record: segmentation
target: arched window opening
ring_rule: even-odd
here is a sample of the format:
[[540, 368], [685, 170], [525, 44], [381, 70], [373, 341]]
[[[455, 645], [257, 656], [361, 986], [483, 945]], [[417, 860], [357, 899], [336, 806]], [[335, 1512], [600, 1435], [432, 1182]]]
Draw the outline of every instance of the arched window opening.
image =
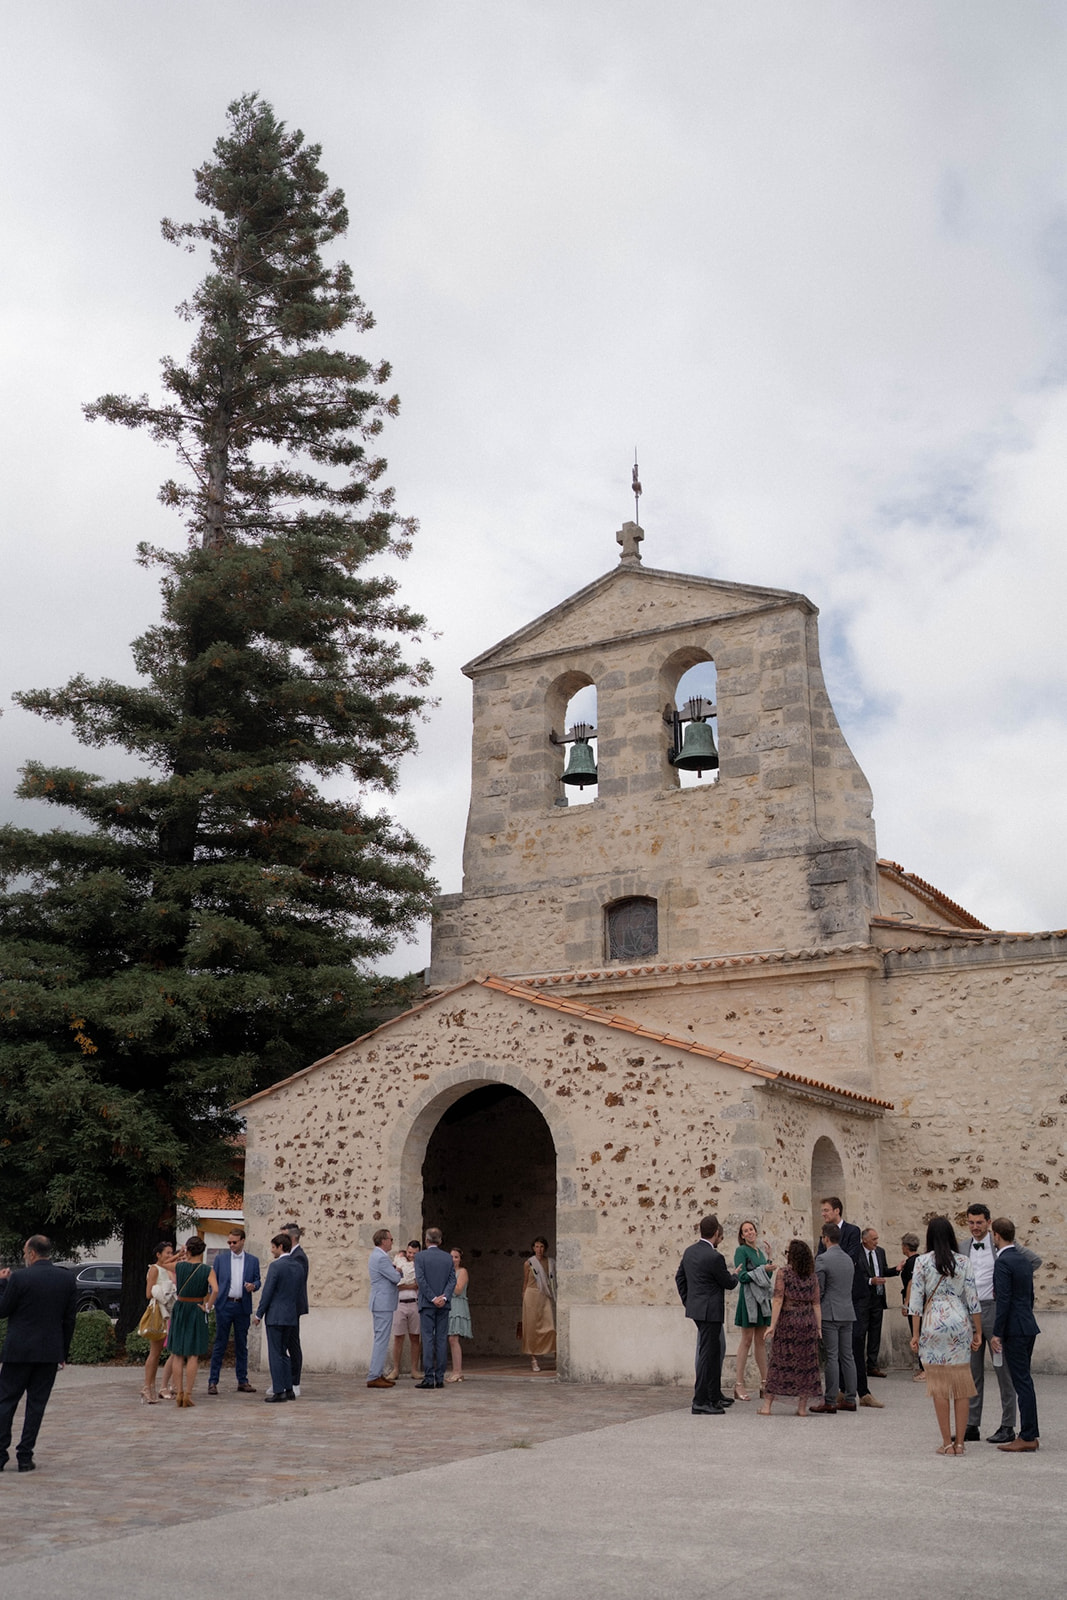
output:
[[845, 1207], [844, 1214], [848, 1216], [844, 1169], [841, 1157], [832, 1139], [823, 1135], [815, 1143], [811, 1159], [811, 1203], [814, 1239], [817, 1243], [821, 1228], [821, 1203], [823, 1199], [832, 1196], [842, 1199]]
[[568, 806], [589, 804], [598, 797], [598, 741], [595, 735], [597, 724], [597, 693], [595, 684], [587, 683], [569, 698], [564, 711], [562, 740], [564, 753], [557, 804]]
[[[675, 688], [674, 705], [681, 720], [680, 734], [672, 764], [677, 775], [679, 787], [686, 788], [711, 785], [718, 781], [718, 754], [716, 700], [717, 687], [715, 666], [711, 660], [702, 660], [683, 672]], [[697, 765], [701, 762], [714, 764]]]
[[607, 956], [608, 960], [646, 960], [658, 954], [658, 909], [656, 900], [648, 897], [634, 897], [616, 902], [605, 909]]

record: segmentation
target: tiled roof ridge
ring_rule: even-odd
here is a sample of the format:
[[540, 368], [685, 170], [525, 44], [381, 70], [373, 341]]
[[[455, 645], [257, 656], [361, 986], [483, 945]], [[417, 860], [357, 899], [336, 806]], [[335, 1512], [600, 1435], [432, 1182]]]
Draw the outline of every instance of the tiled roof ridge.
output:
[[940, 926], [911, 923], [904, 924], [892, 918], [872, 918], [872, 925], [895, 928], [903, 932], [913, 931], [942, 937], [946, 942], [941, 945], [896, 945], [881, 947], [879, 951], [881, 955], [954, 948], [961, 944], [967, 948], [1067, 939], [1067, 929], [1026, 932], [1015, 932], [1003, 930], [987, 930], [977, 937], [978, 930], [948, 929]]
[[604, 980], [723, 969], [733, 967], [778, 964], [794, 961], [826, 959], [843, 954], [876, 954], [876, 947], [866, 942], [853, 942], [845, 945], [747, 953], [737, 955], [703, 958], [682, 962], [642, 963], [627, 967], [596, 968], [513, 978], [508, 981], [534, 988], [564, 984], [589, 983]]
[[964, 925], [979, 930], [987, 930], [987, 926], [976, 917], [931, 884], [917, 875], [903, 868], [899, 863], [883, 858], [878, 858], [876, 865], [888, 874], [894, 874], [907, 883], [918, 889], [923, 897], [929, 898], [963, 921]]
[[641, 1025], [619, 1014], [610, 1014], [565, 998], [532, 993], [520, 984], [488, 974], [476, 981], [490, 990], [593, 1022], [727, 1065], [733, 1066], [769, 1081], [782, 1080], [840, 1095], [863, 1103], [876, 1105], [885, 1109], [894, 1109], [892, 1102], [784, 1070], [770, 1067], [756, 1061]]

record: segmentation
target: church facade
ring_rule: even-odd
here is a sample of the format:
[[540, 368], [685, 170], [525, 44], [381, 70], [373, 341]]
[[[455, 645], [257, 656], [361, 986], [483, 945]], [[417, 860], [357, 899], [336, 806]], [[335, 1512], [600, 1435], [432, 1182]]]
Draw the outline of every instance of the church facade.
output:
[[[702, 1213], [717, 1211], [731, 1243], [743, 1218], [754, 1218], [778, 1260], [791, 1236], [816, 1237], [821, 1195], [840, 1194], [849, 1220], [876, 1225], [889, 1249], [937, 1212], [959, 1220], [972, 1198], [1011, 1218], [1040, 1255], [1037, 1364], [1067, 1371], [1067, 1261], [1060, 1255], [1067, 1186], [1067, 933], [995, 933], [927, 883], [877, 855], [870, 789], [839, 728], [820, 672], [816, 608], [802, 595], [646, 568], [631, 524], [619, 566], [467, 665], [474, 689], [472, 779], [462, 890], [437, 904], [427, 997], [421, 1005], [247, 1103], [246, 1220], [258, 1244], [295, 1214], [315, 1259], [314, 1307], [303, 1338], [310, 1365], [356, 1369], [370, 1352], [366, 1257], [375, 1228], [388, 1224], [399, 1242], [437, 1222], [469, 1265], [476, 1351], [514, 1353], [522, 1264], [534, 1234], [547, 1234], [558, 1262], [559, 1372], [575, 1380], [675, 1381], [692, 1374], [692, 1346], [674, 1290], [674, 1268]], [[595, 727], [570, 726], [568, 708], [595, 698]], [[682, 775], [691, 736], [708, 769]], [[903, 1318], [886, 1319], [901, 1348]]]

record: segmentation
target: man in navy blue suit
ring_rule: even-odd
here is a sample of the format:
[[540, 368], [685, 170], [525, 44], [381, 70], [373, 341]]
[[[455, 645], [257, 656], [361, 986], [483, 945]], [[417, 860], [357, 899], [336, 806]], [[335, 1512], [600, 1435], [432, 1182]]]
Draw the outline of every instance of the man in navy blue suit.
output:
[[425, 1248], [417, 1254], [414, 1260], [421, 1328], [424, 1378], [417, 1388], [426, 1389], [443, 1388], [447, 1351], [448, 1324], [451, 1299], [456, 1283], [456, 1274], [451, 1255], [442, 1249], [442, 1234], [439, 1228], [428, 1228], [425, 1234]]
[[50, 1240], [38, 1234], [28, 1239], [22, 1252], [26, 1270], [0, 1272], [0, 1318], [9, 1319], [0, 1368], [0, 1472], [7, 1463], [14, 1415], [23, 1393], [26, 1397], [23, 1429], [16, 1453], [19, 1472], [35, 1471], [34, 1447], [59, 1366], [66, 1362], [75, 1324], [76, 1275], [52, 1264]]
[[228, 1232], [228, 1254], [216, 1256], [213, 1266], [218, 1285], [218, 1295], [214, 1306], [217, 1332], [211, 1354], [208, 1395], [217, 1396], [222, 1363], [232, 1330], [234, 1339], [237, 1389], [246, 1393], [257, 1392], [248, 1379], [248, 1331], [252, 1314], [252, 1293], [261, 1287], [259, 1259], [245, 1250], [245, 1230], [236, 1224]]
[[300, 1264], [291, 1258], [291, 1237], [285, 1233], [280, 1233], [271, 1239], [272, 1262], [269, 1269], [257, 1313], [252, 1320], [257, 1326], [261, 1321], [266, 1323], [269, 1362], [271, 1377], [271, 1393], [265, 1397], [267, 1403], [277, 1403], [289, 1400], [295, 1401], [290, 1348], [294, 1333], [298, 1326], [305, 1278]]
[[1007, 1453], [1030, 1452], [1039, 1450], [1038, 1412], [1030, 1368], [1035, 1339], [1040, 1330], [1034, 1316], [1033, 1265], [1015, 1245], [1015, 1225], [1008, 1218], [997, 1218], [992, 1223], [992, 1231], [998, 1252], [994, 1270], [995, 1324], [991, 1346], [995, 1354], [1002, 1351], [1010, 1373], [1019, 1408], [1019, 1434], [1017, 1438], [999, 1444], [998, 1449]]

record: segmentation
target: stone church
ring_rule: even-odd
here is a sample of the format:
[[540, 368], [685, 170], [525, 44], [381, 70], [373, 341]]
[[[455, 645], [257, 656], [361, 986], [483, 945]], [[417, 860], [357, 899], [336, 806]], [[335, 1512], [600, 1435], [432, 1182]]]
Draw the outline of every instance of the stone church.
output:
[[[673, 1285], [675, 1266], [704, 1212], [717, 1211], [731, 1247], [741, 1220], [753, 1217], [779, 1260], [791, 1236], [816, 1237], [821, 1195], [841, 1194], [848, 1220], [877, 1226], [893, 1260], [901, 1234], [944, 1212], [960, 1225], [971, 1198], [1015, 1219], [1021, 1237], [1040, 1253], [1037, 1367], [1067, 1371], [1067, 1260], [1062, 1253], [1067, 1176], [1067, 933], [994, 932], [931, 885], [877, 854], [870, 788], [840, 730], [821, 672], [816, 607], [801, 594], [651, 569], [640, 558], [641, 529], [627, 523], [615, 568], [466, 665], [473, 687], [473, 760], [462, 891], [437, 903], [428, 991], [420, 1005], [248, 1102], [245, 1212], [253, 1249], [295, 1215], [312, 1259], [312, 1311], [302, 1335], [309, 1366], [357, 1371], [371, 1350], [366, 1259], [374, 1229], [388, 1223], [399, 1244], [436, 1222], [469, 1264], [475, 1352], [515, 1354], [523, 1259], [535, 1234], [547, 1234], [558, 1263], [559, 1374], [573, 1380], [675, 1381], [692, 1375], [693, 1345]], [[903, 1318], [885, 1320], [902, 1352]]]

